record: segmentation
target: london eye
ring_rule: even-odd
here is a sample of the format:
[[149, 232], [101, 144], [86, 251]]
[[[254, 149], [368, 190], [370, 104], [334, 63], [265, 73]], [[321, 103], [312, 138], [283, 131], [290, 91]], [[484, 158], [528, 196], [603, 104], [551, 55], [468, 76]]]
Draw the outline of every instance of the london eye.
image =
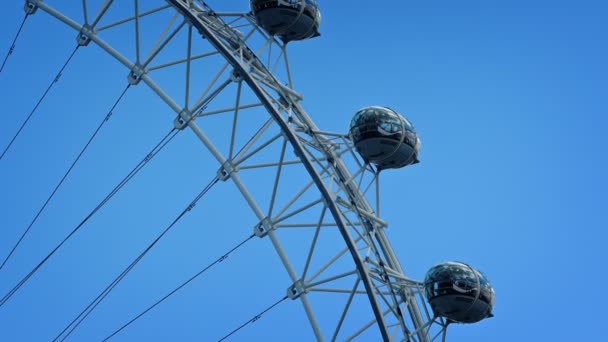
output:
[[[0, 81], [11, 73], [19, 47], [30, 43], [56, 46], [37, 58], [58, 60], [58, 69], [42, 93], [21, 86], [32, 105], [25, 115], [17, 117], [12, 134], [1, 137], [0, 169], [21, 173], [11, 156], [23, 152], [23, 141], [29, 139], [67, 151], [61, 157], [40, 155], [33, 159], [58, 161], [46, 171], [57, 179], [29, 201], [32, 214], [7, 228], [2, 242], [0, 315], [14, 326], [47, 318], [39, 338], [55, 340], [103, 340], [159, 336], [149, 325], [144, 335], [130, 335], [141, 321], [170, 305], [178, 297], [205, 307], [205, 313], [187, 314], [188, 309], [172, 307], [168, 315], [184, 315], [174, 327], [154, 323], [161, 331], [181, 331], [182, 336], [206, 340], [250, 339], [246, 330], [266, 320], [265, 339], [274, 338], [272, 325], [307, 325], [308, 336], [294, 336], [294, 340], [345, 341], [446, 341], [451, 324], [474, 323], [492, 317], [495, 295], [487, 276], [466, 263], [449, 261], [432, 267], [423, 281], [408, 277], [406, 260], [397, 259], [381, 209], [381, 175], [390, 172], [402, 172], [424, 164], [423, 142], [409, 118], [387, 104], [371, 104], [353, 113], [341, 132], [326, 131], [312, 120], [319, 114], [307, 112], [297, 85], [298, 74], [306, 70], [291, 70], [289, 52], [292, 46], [323, 38], [322, 5], [313, 0], [251, 0], [247, 6], [189, 0], [143, 1], [84, 1], [78, 2], [26, 0], [20, 32], [37, 19], [50, 29], [62, 28], [63, 43], [22, 41], [17, 33], [0, 72]], [[61, 101], [65, 112], [43, 118], [40, 112], [53, 101], [55, 89], [61, 89], [71, 83]], [[229, 271], [218, 271], [240, 256], [247, 260]], [[155, 251], [163, 248], [173, 259], [155, 259]], [[79, 196], [68, 200], [61, 197], [66, 186]], [[274, 309], [290, 306], [285, 315], [272, 317]], [[112, 61], [112, 71], [103, 69], [97, 59]], [[110, 225], [96, 222], [101, 215], [116, 220]], [[13, 180], [15, 184], [38, 181], [30, 176]], [[44, 134], [59, 131], [62, 126], [74, 136]], [[140, 296], [141, 288], [153, 288], [152, 295]], [[112, 146], [110, 152], [100, 149], [103, 140]], [[152, 211], [167, 218], [160, 222], [148, 212]], [[73, 304], [64, 306], [62, 296], [70, 296]], [[165, 163], [165, 168], [152, 171], [157, 163]], [[153, 188], [159, 188], [175, 197], [162, 195]], [[141, 199], [127, 196], [137, 190]], [[69, 265], [60, 272], [53, 265]], [[235, 299], [223, 307], [224, 297]], [[73, 314], [57, 314], [56, 307]], [[71, 69], [73, 63], [81, 63], [76, 72]], [[204, 288], [211, 276], [217, 281]], [[150, 183], [137, 183], [146, 176]]]

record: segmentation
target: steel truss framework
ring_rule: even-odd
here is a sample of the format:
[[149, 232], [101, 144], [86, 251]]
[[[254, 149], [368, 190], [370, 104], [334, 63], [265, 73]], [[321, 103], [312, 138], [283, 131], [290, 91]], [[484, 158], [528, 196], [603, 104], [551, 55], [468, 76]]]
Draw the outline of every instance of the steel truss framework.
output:
[[[29, 14], [42, 10], [77, 31], [77, 44], [85, 46], [93, 42], [126, 67], [130, 84], [145, 84], [175, 112], [174, 126], [180, 129], [190, 128], [219, 164], [218, 177], [235, 185], [257, 218], [252, 229], [257, 236], [270, 241], [292, 282], [285, 285], [288, 297], [301, 302], [317, 340], [350, 340], [380, 335], [384, 340], [429, 342], [446, 338], [447, 322], [430, 314], [425, 302], [422, 284], [407, 277], [385, 234], [386, 222], [379, 217], [380, 205], [379, 171], [358, 158], [347, 135], [319, 130], [301, 104], [303, 97], [293, 87], [286, 45], [262, 31], [250, 13], [224, 13], [213, 10], [204, 3], [191, 0], [170, 0], [160, 3], [145, 1], [134, 0], [130, 15], [114, 21], [106, 20], [106, 14], [112, 6], [121, 6], [106, 0], [98, 8], [92, 9], [90, 1], [82, 0], [80, 21], [45, 1], [27, 0], [25, 8]], [[318, 293], [342, 294], [343, 306], [335, 311], [335, 318], [330, 327], [319, 322], [315, 302]], [[171, 18], [160, 35], [153, 37], [143, 29], [142, 21], [161, 12], [172, 12]], [[185, 64], [186, 74], [174, 77], [173, 82], [183, 87], [177, 90], [155, 79], [157, 73]], [[111, 32], [120, 28], [132, 31], [132, 42], [126, 50], [110, 41]], [[285, 243], [284, 236], [294, 229], [306, 231], [310, 238], [308, 242]], [[201, 85], [199, 74], [194, 76], [195, 65], [216, 71], [209, 82]], [[246, 186], [246, 179], [255, 179], [261, 172], [270, 176], [268, 186]], [[341, 245], [321, 244], [321, 237], [333, 235], [340, 237]], [[227, 131], [216, 132], [206, 120], [223, 121]], [[143, 40], [157, 38], [148, 55], [143, 55]], [[262, 119], [250, 113], [257, 109], [267, 114]], [[175, 48], [185, 52], [185, 57], [174, 55]], [[292, 181], [295, 174], [301, 181]], [[360, 307], [368, 308], [362, 314]]]

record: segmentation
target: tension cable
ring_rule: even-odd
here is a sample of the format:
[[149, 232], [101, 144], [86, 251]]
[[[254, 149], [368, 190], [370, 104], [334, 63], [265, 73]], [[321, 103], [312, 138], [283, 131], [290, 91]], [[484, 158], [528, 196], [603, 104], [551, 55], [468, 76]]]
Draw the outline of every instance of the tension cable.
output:
[[147, 308], [128, 322], [115, 331], [104, 339], [103, 338], [103, 342], [107, 341], [141, 317], [175, 293], [181, 289], [201, 275], [214, 266], [220, 263], [226, 259], [230, 254], [242, 246], [256, 235], [253, 234], [247, 238], [231, 249], [226, 253], [207, 266], [163, 297]]
[[131, 84], [128, 84], [113, 105], [102, 121], [82, 149], [63, 176], [35, 216], [29, 225], [22, 234], [2, 263], [0, 265], [0, 271], [2, 269], [18, 247], [44, 210], [75, 166], [103, 126], [108, 121], [112, 115], [113, 111], [124, 96], [129, 88]]
[[58, 82], [64, 70], [67, 66], [73, 57], [80, 46], [81, 45], [77, 45], [59, 71], [53, 80], [49, 85], [46, 90], [40, 98], [25, 120], [15, 134], [0, 156], [0, 161], [10, 148], [18, 136], [31, 118], [37, 109], [51, 89], [54, 84]]
[[279, 304], [284, 301], [288, 298], [288, 296], [284, 296], [284, 297], [270, 306], [253, 317], [248, 321], [244, 323], [240, 326], [235, 329], [225, 336], [221, 338], [218, 342], [224, 341], [225, 340], [235, 333], [252, 323], [254, 323], [262, 317], [262, 315], [269, 311]]
[[92, 217], [121, 189], [155, 156], [181, 131], [174, 128], [169, 131], [153, 149], [142, 159], [117, 186], [84, 218], [54, 249], [15, 286], [4, 296], [0, 300], [0, 307], [6, 303], [30, 278], [56, 251], [80, 229], [81, 229], [88, 220]]
[[26, 13], [15, 36], [9, 49], [4, 59], [0, 68], [0, 73], [1, 73], [9, 57], [14, 51], [16, 44], [18, 38], [26, 21], [30, 14]]
[[137, 264], [176, 224], [183, 216], [193, 209], [197, 202], [220, 180], [216, 175], [205, 187], [172, 222], [172, 223], [165, 228], [162, 233], [141, 252], [105, 289], [84, 309], [80, 312], [76, 318], [71, 322], [55, 337], [53, 341], [63, 341], [73, 333], [74, 331], [88, 316], [108, 295], [124, 278]]

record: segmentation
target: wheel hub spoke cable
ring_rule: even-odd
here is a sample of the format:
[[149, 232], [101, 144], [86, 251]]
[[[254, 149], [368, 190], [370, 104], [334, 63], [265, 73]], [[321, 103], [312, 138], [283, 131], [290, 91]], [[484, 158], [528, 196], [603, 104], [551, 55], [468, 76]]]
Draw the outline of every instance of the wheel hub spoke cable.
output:
[[161, 234], [142, 251], [108, 286], [84, 309], [79, 313], [77, 317], [73, 320], [55, 337], [53, 341], [63, 341], [71, 335], [75, 330], [95, 309], [138, 263], [186, 214], [192, 210], [197, 203], [220, 179], [216, 176], [205, 187], [171, 223], [163, 230]]
[[126, 93], [131, 84], [128, 84], [113, 105], [102, 121], [82, 149], [63, 176], [35, 216], [31, 222], [22, 234], [2, 263], [0, 265], [0, 272], [11, 257], [37, 220], [63, 183], [71, 172], [75, 166], [99, 132], [104, 124], [110, 119], [114, 110]]
[[244, 323], [240, 326], [233, 330], [228, 334], [221, 338], [218, 342], [224, 341], [232, 335], [234, 334], [248, 325], [252, 323], [254, 323], [262, 317], [262, 315], [269, 311], [284, 301], [288, 298], [288, 296], [284, 296], [284, 297], [268, 307], [253, 317], [248, 321]]
[[128, 175], [90, 212], [54, 249], [16, 285], [4, 296], [0, 300], [0, 307], [4, 305], [31, 277], [35, 272], [43, 266], [52, 255], [60, 249], [62, 245], [66, 243], [78, 230], [82, 228], [87, 221], [92, 217], [121, 189], [155, 156], [181, 131], [174, 128], [169, 131], [145, 157], [136, 167], [132, 169]]
[[29, 16], [30, 15], [26, 13], [15, 36], [9, 49], [4, 59], [0, 68], [0, 73], [2, 72], [9, 57], [14, 51], [16, 44], [18, 38], [26, 21], [26, 20]]
[[34, 107], [26, 118], [9, 143], [5, 148], [0, 156], [0, 160], [3, 158], [14, 142], [23, 129], [29, 121], [37, 109], [51, 89], [54, 84], [58, 82], [63, 72], [77, 51], [80, 46], [81, 45], [77, 45], [67, 59], [53, 80], [49, 85]]
[[[111, 334], [102, 341], [107, 341], [133, 323], [155, 307], [191, 282], [204, 273], [209, 269], [219, 263], [225, 260], [230, 254], [243, 245], [255, 236], [255, 234], [253, 234], [237, 245], [212, 263], [183, 283], [175, 289], [150, 306]], [[243, 145], [237, 153], [237, 156], [241, 154], [246, 146], [254, 139], [257, 133], [251, 137], [247, 143]], [[55, 339], [55, 342], [69, 327], [68, 325]], [[263, 126], [258, 131], [258, 133], [263, 130]], [[63, 341], [69, 336], [65, 336], [62, 340]], [[76, 318], [71, 324], [75, 324]], [[216, 178], [213, 182], [217, 182]], [[68, 334], [71, 334], [71, 330]], [[101, 297], [101, 293], [99, 297]]]
[[104, 339], [103, 338], [103, 342], [107, 341], [140, 318], [172, 295], [177, 292], [211, 268], [225, 260], [230, 254], [242, 246], [254, 237], [256, 236], [253, 234], [235, 246], [227, 252], [197, 273], [186, 281], [181, 284], [173, 290], [156, 302], [148, 307], [143, 311]]

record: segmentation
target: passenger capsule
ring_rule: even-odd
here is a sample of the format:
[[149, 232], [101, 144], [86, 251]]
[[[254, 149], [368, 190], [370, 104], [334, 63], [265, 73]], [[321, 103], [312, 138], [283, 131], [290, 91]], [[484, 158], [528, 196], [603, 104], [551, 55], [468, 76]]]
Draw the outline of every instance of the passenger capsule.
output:
[[259, 25], [267, 31], [271, 35], [275, 35], [285, 42], [307, 39], [319, 36], [319, 28], [321, 19], [321, 15], [318, 7], [317, 0], [251, 0], [250, 3], [252, 11]]
[[350, 125], [350, 136], [357, 150], [365, 161], [373, 163], [377, 165], [379, 169], [399, 168], [419, 162], [418, 157], [420, 146], [420, 141], [411, 123], [402, 116], [390, 108], [377, 106], [372, 106], [361, 109], [357, 112], [352, 119]]
[[444, 317], [454, 322], [465, 323], [474, 323], [489, 317], [493, 317], [492, 312], [495, 301], [495, 295], [494, 290], [486, 277], [480, 272], [466, 264], [458, 262], [446, 262], [433, 267], [427, 272], [424, 283], [426, 296], [433, 311], [436, 316]]

